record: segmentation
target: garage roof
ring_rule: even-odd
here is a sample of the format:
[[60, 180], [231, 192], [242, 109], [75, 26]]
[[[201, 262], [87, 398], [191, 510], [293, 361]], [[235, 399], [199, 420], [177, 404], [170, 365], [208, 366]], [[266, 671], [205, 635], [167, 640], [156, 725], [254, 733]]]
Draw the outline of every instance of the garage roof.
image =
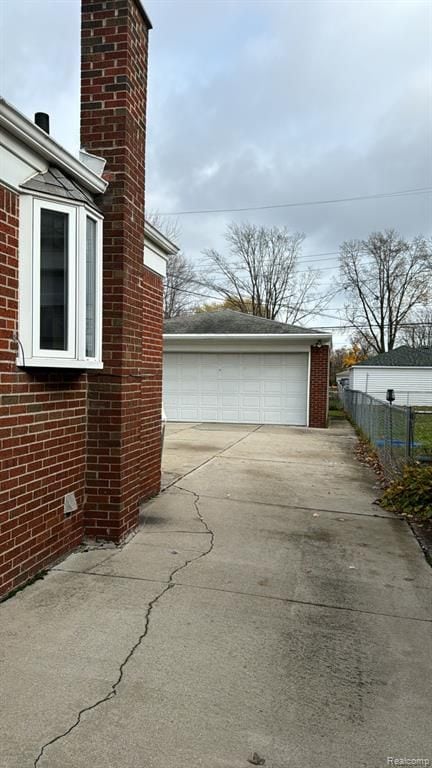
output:
[[379, 354], [356, 364], [356, 366], [363, 366], [367, 367], [372, 366], [376, 367], [381, 366], [414, 367], [427, 367], [432, 366], [432, 347], [414, 348], [405, 345], [388, 352]]
[[164, 322], [164, 334], [268, 334], [305, 334], [309, 333], [316, 335], [319, 331], [263, 318], [233, 310], [226, 309], [221, 311], [205, 312], [173, 318]]

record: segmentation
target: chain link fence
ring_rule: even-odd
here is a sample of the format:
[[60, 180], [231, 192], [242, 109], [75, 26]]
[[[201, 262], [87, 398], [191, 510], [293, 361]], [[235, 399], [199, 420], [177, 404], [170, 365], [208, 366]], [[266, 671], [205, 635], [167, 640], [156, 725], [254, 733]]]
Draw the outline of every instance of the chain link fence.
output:
[[417, 407], [408, 407], [391, 404], [374, 398], [360, 391], [344, 389], [339, 392], [345, 410], [375, 448], [379, 456], [385, 475], [390, 479], [400, 473], [404, 464], [411, 461], [418, 461], [432, 464], [432, 409], [425, 409]]

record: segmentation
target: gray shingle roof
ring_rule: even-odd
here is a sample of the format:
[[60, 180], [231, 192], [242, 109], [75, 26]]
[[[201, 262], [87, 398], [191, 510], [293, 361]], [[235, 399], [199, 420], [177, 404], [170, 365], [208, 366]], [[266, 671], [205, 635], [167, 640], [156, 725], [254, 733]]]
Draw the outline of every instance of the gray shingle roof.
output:
[[70, 178], [62, 171], [55, 167], [50, 167], [47, 172], [38, 174], [21, 185], [21, 188], [36, 192], [40, 192], [57, 197], [84, 203], [88, 204], [95, 208], [97, 208], [92, 195], [75, 181]]
[[231, 310], [226, 309], [219, 311], [199, 313], [166, 320], [164, 324], [164, 333], [169, 334], [283, 334], [310, 333], [316, 335], [317, 331], [298, 326], [291, 325]]
[[405, 345], [397, 348], [389, 352], [379, 354], [371, 358], [356, 364], [366, 366], [390, 366], [423, 367], [432, 366], [432, 347], [417, 348], [417, 349]]

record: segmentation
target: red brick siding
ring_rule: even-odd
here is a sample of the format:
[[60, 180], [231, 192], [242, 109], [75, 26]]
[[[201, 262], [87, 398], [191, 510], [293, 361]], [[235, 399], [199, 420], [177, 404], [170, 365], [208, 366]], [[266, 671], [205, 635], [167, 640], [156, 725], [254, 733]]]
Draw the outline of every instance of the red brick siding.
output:
[[88, 151], [107, 158], [106, 177], [111, 183], [101, 202], [104, 213], [104, 276], [103, 373], [90, 376], [87, 491], [85, 526], [87, 535], [119, 540], [137, 523], [139, 501], [159, 491], [162, 325], [161, 280], [143, 268], [146, 101], [148, 29], [135, 0], [82, 0], [81, 141]]
[[142, 382], [142, 444], [144, 449], [142, 455], [142, 485], [143, 497], [147, 498], [159, 492], [161, 473], [161, 412], [162, 394], [163, 310], [163, 286], [160, 277], [145, 269], [144, 274], [144, 309], [145, 325], [143, 331], [143, 363], [148, 375]]
[[321, 347], [311, 346], [310, 377], [309, 406], [309, 426], [319, 428], [327, 427], [328, 417], [328, 398], [329, 376], [329, 347], [325, 345]]
[[[0, 240], [1, 262], [0, 301], [0, 595], [4, 595], [77, 545], [82, 538], [83, 520], [86, 422], [86, 376], [82, 374], [39, 369], [24, 371], [16, 367], [16, 343], [13, 337], [18, 328], [18, 196], [0, 186]], [[79, 510], [65, 519], [63, 508], [64, 494], [75, 490]]]

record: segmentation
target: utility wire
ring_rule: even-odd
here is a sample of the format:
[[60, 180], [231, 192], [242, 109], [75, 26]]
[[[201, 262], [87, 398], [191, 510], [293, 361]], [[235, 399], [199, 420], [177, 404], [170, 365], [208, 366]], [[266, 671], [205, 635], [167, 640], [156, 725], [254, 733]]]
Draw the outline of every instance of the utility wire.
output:
[[[336, 270], [340, 267], [337, 263], [332, 265], [324, 266], [314, 265], [310, 265], [307, 269], [299, 270], [295, 269], [295, 275], [301, 274], [305, 274], [311, 271], [317, 271], [319, 272], [331, 270]], [[240, 267], [230, 267], [231, 271], [237, 274], [245, 273], [247, 272], [246, 268]], [[211, 271], [210, 264], [200, 263], [200, 267], [206, 268], [206, 272], [208, 275]], [[303, 266], [307, 266], [304, 264], [303, 262]]]
[[[220, 296], [201, 293], [192, 291], [186, 289], [176, 288], [176, 292], [194, 296], [203, 299], [208, 299], [212, 301], [216, 301], [221, 298]], [[406, 327], [432, 325], [432, 323], [423, 322], [406, 323], [399, 327]], [[316, 311], [316, 316], [320, 316], [335, 319], [339, 319], [343, 322], [342, 318], [339, 318], [334, 315], [325, 314], [325, 310], [322, 312]], [[329, 326], [329, 328], [335, 328], [344, 327], [348, 328], [363, 327], [368, 327], [367, 323], [365, 326], [350, 325], [340, 326]], [[326, 307], [331, 311], [342, 311], [343, 308], [336, 307], [332, 308]], [[372, 324], [372, 326], [380, 327], [379, 324]], [[224, 307], [221, 305], [221, 309], [216, 311], [223, 311]]]
[[[322, 330], [345, 330], [359, 328], [368, 328], [369, 324], [345, 324], [344, 325], [320, 326], [318, 327]], [[201, 299], [209, 299], [212, 301], [218, 301], [219, 296], [205, 294], [187, 290], [185, 289], [177, 289], [175, 291], [200, 298]], [[432, 323], [428, 322], [408, 322], [400, 325], [399, 328], [422, 326], [432, 326]], [[331, 318], [338, 319], [336, 316], [317, 311], [314, 316], [312, 312], [311, 316]], [[380, 325], [375, 323], [371, 323], [371, 327], [380, 327]], [[214, 311], [223, 311], [224, 307], [221, 305], [220, 310], [215, 309]], [[342, 308], [335, 308], [334, 311], [342, 311]], [[342, 318], [340, 318], [341, 322], [343, 322]]]
[[390, 192], [341, 198], [308, 201], [294, 202], [256, 206], [248, 206], [232, 208], [201, 209], [178, 211], [174, 211], [159, 213], [160, 216], [170, 216], [193, 215], [242, 212], [289, 208], [337, 204], [345, 202], [354, 202], [368, 200], [390, 198], [404, 196], [410, 196], [431, 193], [432, 187], [426, 187]]
[[[340, 254], [336, 253], [332, 256], [328, 256], [323, 258], [317, 256], [316, 259], [314, 255], [306, 256], [300, 256], [296, 257], [297, 264], [302, 265], [306, 265], [313, 262], [322, 262], [333, 261], [335, 257]], [[210, 266], [215, 266], [215, 263], [208, 257], [203, 258], [205, 259], [200, 259], [199, 265]], [[246, 269], [246, 267], [237, 267], [237, 269]]]

